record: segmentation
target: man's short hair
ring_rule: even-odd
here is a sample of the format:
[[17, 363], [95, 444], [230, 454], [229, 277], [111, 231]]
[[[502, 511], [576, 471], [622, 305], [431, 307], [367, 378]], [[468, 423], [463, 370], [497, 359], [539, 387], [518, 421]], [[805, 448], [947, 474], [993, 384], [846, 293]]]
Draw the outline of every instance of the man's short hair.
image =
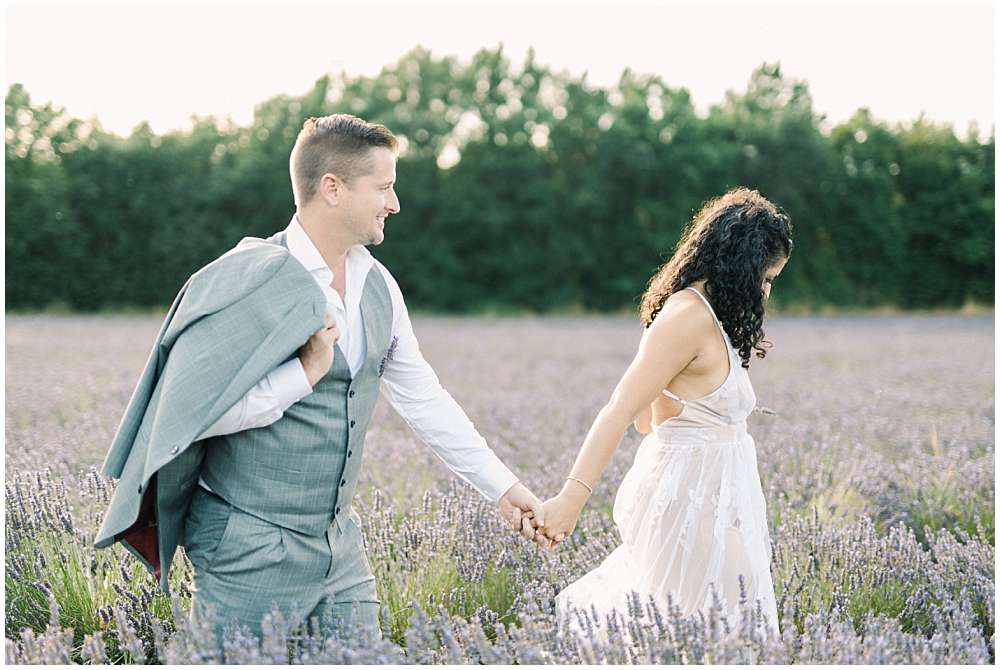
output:
[[385, 125], [369, 122], [351, 114], [335, 114], [322, 117], [310, 117], [305, 121], [290, 155], [290, 172], [296, 205], [303, 206], [315, 196], [321, 175], [331, 173], [348, 183], [355, 178], [368, 174], [372, 168], [372, 161], [368, 150], [378, 147], [384, 147], [396, 152], [398, 147], [397, 139]]

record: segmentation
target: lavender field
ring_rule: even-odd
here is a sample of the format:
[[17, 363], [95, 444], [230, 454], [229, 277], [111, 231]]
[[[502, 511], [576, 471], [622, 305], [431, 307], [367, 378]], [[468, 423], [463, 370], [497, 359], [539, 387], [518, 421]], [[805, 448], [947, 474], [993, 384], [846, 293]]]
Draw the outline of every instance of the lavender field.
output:
[[[772, 568], [782, 625], [779, 637], [762, 639], [753, 628], [749, 606], [740, 630], [726, 630], [717, 612], [687, 619], [640, 601], [615, 625], [607, 625], [607, 643], [560, 634], [554, 614], [554, 594], [602, 560], [619, 542], [609, 515], [614, 494], [635, 453], [640, 436], [630, 431], [584, 512], [576, 533], [554, 553], [543, 552], [508, 531], [492, 506], [458, 481], [387, 406], [380, 404], [369, 432], [358, 505], [383, 607], [383, 637], [293, 638], [294, 622], [277, 615], [267, 621], [261, 645], [235, 639], [225, 647], [229, 662], [386, 663], [993, 663], [995, 658], [994, 437], [994, 323], [991, 315], [774, 317], [765, 326], [774, 347], [764, 362], [754, 358], [750, 372], [762, 411], [751, 416], [774, 545]], [[202, 631], [188, 625], [190, 566], [182, 556], [174, 563], [173, 598], [155, 592], [153, 579], [120, 548], [95, 552], [91, 542], [114, 484], [96, 473], [151, 346], [162, 316], [7, 316], [6, 338], [6, 656], [8, 663], [216, 661]], [[426, 357], [496, 452], [542, 498], [557, 493], [589, 425], [633, 355], [640, 333], [636, 318], [620, 317], [415, 318], [415, 328]]]

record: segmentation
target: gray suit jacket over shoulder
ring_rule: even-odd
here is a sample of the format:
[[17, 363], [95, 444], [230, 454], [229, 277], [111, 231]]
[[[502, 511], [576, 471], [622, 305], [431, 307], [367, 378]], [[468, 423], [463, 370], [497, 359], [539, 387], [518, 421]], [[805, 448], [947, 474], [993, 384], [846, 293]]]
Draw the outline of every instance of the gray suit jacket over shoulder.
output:
[[282, 246], [247, 237], [233, 249], [192, 275], [180, 290], [167, 315], [104, 462], [103, 473], [120, 479], [94, 544], [100, 548], [120, 541], [156, 575], [163, 590], [167, 590], [168, 569], [181, 538], [183, 523], [204, 454], [201, 442], [193, 441], [273, 369], [296, 354], [299, 347], [324, 324], [325, 296], [307, 270]]

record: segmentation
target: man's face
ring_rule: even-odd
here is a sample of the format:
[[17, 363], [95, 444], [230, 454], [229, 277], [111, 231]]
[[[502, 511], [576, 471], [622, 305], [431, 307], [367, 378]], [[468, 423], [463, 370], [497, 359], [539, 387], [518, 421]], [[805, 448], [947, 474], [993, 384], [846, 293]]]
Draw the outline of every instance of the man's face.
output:
[[344, 226], [354, 237], [357, 244], [368, 245], [377, 245], [383, 241], [385, 221], [388, 215], [400, 212], [400, 204], [394, 190], [396, 175], [396, 156], [389, 148], [377, 147], [369, 151], [371, 169], [366, 175], [356, 177], [345, 186], [344, 199]]

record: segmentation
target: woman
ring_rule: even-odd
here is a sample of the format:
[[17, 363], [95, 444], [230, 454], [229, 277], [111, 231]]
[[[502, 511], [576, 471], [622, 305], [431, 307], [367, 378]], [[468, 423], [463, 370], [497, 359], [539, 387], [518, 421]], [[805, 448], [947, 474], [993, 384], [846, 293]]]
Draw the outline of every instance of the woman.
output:
[[644, 602], [650, 595], [664, 611], [668, 594], [684, 616], [712, 605], [715, 590], [732, 625], [741, 593], [741, 575], [748, 602], [759, 601], [765, 622], [775, 633], [779, 628], [770, 566], [771, 553], [764, 498], [758, 474], [754, 441], [746, 430], [746, 420], [757, 402], [747, 373], [752, 349], [760, 359], [765, 356], [762, 323], [765, 303], [792, 250], [791, 225], [787, 216], [757, 192], [740, 187], [704, 205], [684, 233], [672, 258], [652, 277], [641, 304], [641, 321], [646, 328], [636, 355], [605, 406], [596, 417], [560, 494], [545, 503], [543, 534], [558, 543], [574, 530], [579, 514], [631, 421], [646, 436], [617, 494], [612, 513], [623, 542], [602, 564], [560, 592], [556, 601], [561, 619], [573, 609], [627, 612], [627, 597], [635, 590]]

